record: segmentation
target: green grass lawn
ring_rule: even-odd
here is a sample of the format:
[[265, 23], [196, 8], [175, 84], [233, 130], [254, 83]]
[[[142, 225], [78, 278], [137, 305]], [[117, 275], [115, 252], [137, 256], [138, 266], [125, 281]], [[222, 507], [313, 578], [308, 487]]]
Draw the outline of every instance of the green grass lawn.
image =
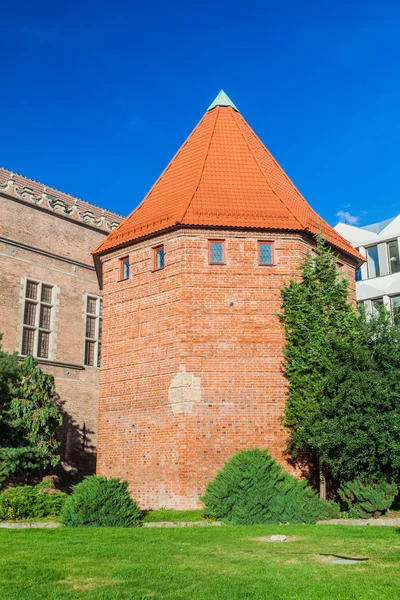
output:
[[[0, 596], [2, 600], [68, 599], [81, 598], [110, 600], [117, 599], [240, 600], [244, 599], [275, 600], [312, 599], [379, 600], [400, 598], [400, 529], [388, 527], [326, 526], [269, 526], [151, 529], [102, 529], [0, 530]], [[326, 561], [335, 554], [353, 557], [365, 557], [371, 560], [354, 565], [332, 565]], [[273, 534], [282, 533], [294, 539], [281, 543], [264, 542], [251, 539]]]
[[187, 522], [200, 521], [204, 520], [202, 516], [201, 510], [175, 510], [163, 508], [164, 509], [152, 510], [146, 511], [144, 518], [144, 522], [160, 522], [164, 521], [175, 522]]

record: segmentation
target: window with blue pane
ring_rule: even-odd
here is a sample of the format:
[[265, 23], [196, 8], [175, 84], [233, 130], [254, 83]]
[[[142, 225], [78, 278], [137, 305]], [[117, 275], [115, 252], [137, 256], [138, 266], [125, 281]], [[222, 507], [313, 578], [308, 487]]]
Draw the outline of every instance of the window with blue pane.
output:
[[210, 264], [224, 264], [224, 241], [209, 241], [209, 260]]
[[129, 257], [127, 257], [120, 260], [120, 279], [123, 280], [129, 279], [130, 274], [130, 270]]
[[355, 272], [355, 281], [360, 281], [362, 280], [362, 276], [361, 267], [358, 267]]
[[154, 249], [154, 267], [156, 270], [164, 268], [165, 261], [164, 246], [160, 246]]
[[259, 242], [259, 264], [262, 265], [272, 265], [274, 261], [273, 243], [269, 242]]
[[368, 247], [367, 252], [368, 278], [372, 278], [379, 277], [380, 275], [380, 268], [379, 263], [378, 246]]

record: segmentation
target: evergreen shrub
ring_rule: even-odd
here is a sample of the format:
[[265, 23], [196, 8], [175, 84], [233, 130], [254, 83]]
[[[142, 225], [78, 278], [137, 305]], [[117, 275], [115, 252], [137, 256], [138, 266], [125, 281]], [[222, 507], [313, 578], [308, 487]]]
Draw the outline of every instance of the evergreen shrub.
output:
[[14, 520], [37, 519], [58, 516], [68, 496], [62, 492], [58, 492], [48, 489], [53, 487], [49, 481], [45, 481], [40, 484], [35, 486], [22, 486], [9, 488], [0, 495], [0, 520]]
[[91, 475], [73, 487], [73, 493], [68, 498], [61, 512], [62, 522], [68, 527], [92, 526], [97, 527], [131, 527], [139, 525], [142, 518], [142, 512], [132, 499], [128, 491], [128, 483], [117, 478], [107, 478], [95, 475]]
[[236, 524], [282, 523], [314, 523], [323, 516], [324, 506], [312, 489], [308, 487], [304, 480], [299, 480], [285, 471], [269, 454], [267, 450], [254, 449], [242, 451], [229, 459], [218, 473], [213, 481], [209, 483], [204, 494], [201, 499], [205, 506], [203, 510], [204, 516], [226, 521]]
[[365, 484], [359, 480], [345, 483], [339, 490], [339, 494], [343, 503], [347, 506], [351, 517], [365, 518], [378, 517], [390, 508], [393, 503], [398, 491], [397, 483], [388, 483], [384, 481], [376, 482], [372, 482]]
[[333, 500], [326, 500], [324, 501], [323, 502], [323, 514], [322, 519], [337, 519], [343, 517], [340, 504], [338, 503]]

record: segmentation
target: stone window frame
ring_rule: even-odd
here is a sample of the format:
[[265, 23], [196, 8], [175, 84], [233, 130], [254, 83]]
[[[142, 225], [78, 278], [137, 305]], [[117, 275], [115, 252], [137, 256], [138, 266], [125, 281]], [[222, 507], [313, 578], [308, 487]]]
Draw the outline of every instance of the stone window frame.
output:
[[[42, 281], [34, 277], [26, 277], [23, 282], [22, 313], [22, 322], [20, 339], [18, 351], [20, 356], [32, 356], [38, 359], [49, 360], [53, 359], [55, 332], [55, 320], [56, 306], [57, 286], [53, 283]], [[33, 331], [32, 354], [23, 353], [24, 347], [24, 330]], [[34, 325], [25, 323], [26, 310], [28, 304], [35, 304], [35, 312]], [[46, 356], [39, 353], [39, 341], [41, 333], [48, 334], [48, 343]], [[41, 318], [42, 308], [50, 308], [49, 327], [44, 327], [41, 323]], [[31, 282], [37, 286], [37, 293], [36, 298], [31, 298], [27, 297], [28, 286]], [[51, 288], [51, 298], [49, 303], [44, 299], [42, 293], [44, 287]]]
[[[94, 368], [98, 369], [100, 367], [101, 351], [102, 319], [102, 297], [92, 293], [84, 294], [84, 308], [83, 312], [84, 316], [84, 336], [83, 363], [86, 368]], [[95, 322], [94, 336], [88, 335], [88, 325], [89, 319], [94, 320]], [[89, 300], [94, 300], [96, 305], [95, 312], [89, 312], [88, 308]], [[93, 365], [90, 360], [91, 353], [88, 353], [89, 343], [93, 349]]]
[[[225, 265], [226, 263], [226, 246], [225, 239], [209, 239], [208, 242], [208, 261], [209, 265]], [[222, 261], [212, 261], [211, 258], [211, 247], [213, 243], [217, 243], [222, 245]]]
[[[257, 247], [257, 255], [258, 265], [262, 267], [269, 267], [274, 266], [276, 265], [275, 254], [275, 245], [274, 241], [270, 240], [258, 240]], [[261, 246], [263, 245], [267, 245], [271, 246], [272, 252], [272, 261], [268, 263], [264, 262], [261, 261]]]

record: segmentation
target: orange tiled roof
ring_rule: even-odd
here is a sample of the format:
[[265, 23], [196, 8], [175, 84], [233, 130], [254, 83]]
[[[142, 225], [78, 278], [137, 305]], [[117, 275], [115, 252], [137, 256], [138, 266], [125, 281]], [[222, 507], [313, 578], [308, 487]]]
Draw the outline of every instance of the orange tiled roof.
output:
[[106, 237], [93, 253], [97, 254], [157, 232], [179, 225], [186, 226], [214, 226], [279, 230], [308, 231], [312, 233], [319, 233], [335, 246], [363, 261], [355, 248], [316, 214], [225, 94], [223, 102], [216, 102], [221, 95], [214, 102], [137, 208], [111, 233]]

